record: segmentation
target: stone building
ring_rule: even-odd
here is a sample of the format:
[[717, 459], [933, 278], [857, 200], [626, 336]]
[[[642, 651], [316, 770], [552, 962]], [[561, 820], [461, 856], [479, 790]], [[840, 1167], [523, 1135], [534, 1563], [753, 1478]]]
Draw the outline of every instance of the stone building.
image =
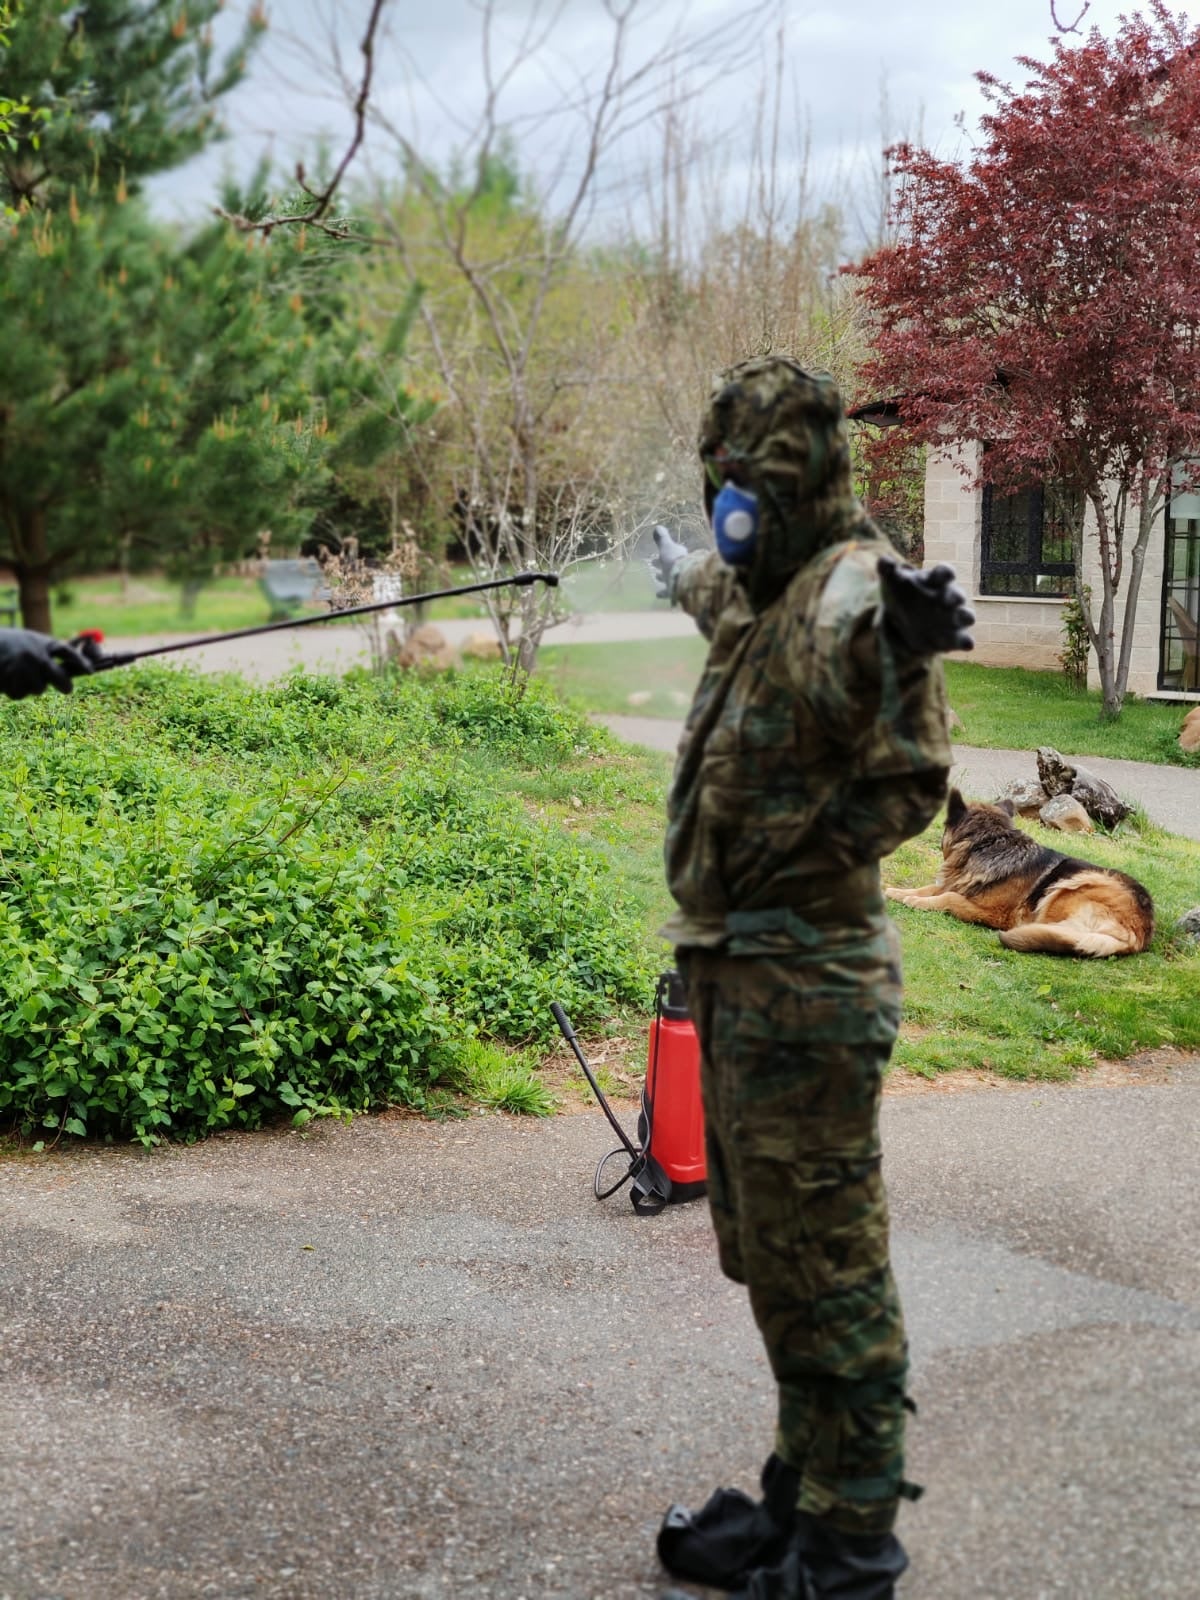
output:
[[[944, 560], [955, 567], [977, 613], [975, 661], [988, 665], [1057, 669], [1063, 645], [1063, 604], [1074, 588], [1074, 564], [1069, 540], [1056, 532], [1039, 487], [1008, 496], [990, 487], [976, 487], [981, 445], [962, 444], [928, 452], [925, 484], [924, 551], [926, 566]], [[1128, 688], [1141, 697], [1200, 701], [1200, 489], [1175, 492], [1152, 530], [1142, 577]], [[1085, 582], [1100, 593], [1097, 541], [1084, 535]], [[1100, 687], [1093, 654], [1089, 666], [1089, 687]], [[883, 406], [862, 408], [862, 421], [873, 421]], [[1118, 641], [1123, 610], [1124, 581], [1118, 601]]]

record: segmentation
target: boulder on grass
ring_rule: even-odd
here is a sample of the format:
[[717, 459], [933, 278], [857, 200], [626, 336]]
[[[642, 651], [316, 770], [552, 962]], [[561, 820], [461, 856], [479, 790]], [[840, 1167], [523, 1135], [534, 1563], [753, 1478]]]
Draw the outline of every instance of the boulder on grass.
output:
[[1177, 922], [1178, 929], [1200, 943], [1200, 905], [1184, 913]]
[[481, 660], [502, 660], [502, 652], [499, 640], [494, 633], [474, 632], [467, 637], [461, 647], [463, 657]]
[[1187, 713], [1184, 719], [1178, 741], [1180, 748], [1186, 752], [1194, 752], [1200, 750], [1200, 705]]
[[1043, 787], [1051, 798], [1067, 793], [1080, 802], [1091, 818], [1111, 829], [1130, 814], [1130, 808], [1118, 796], [1112, 786], [1083, 766], [1073, 762], [1050, 747], [1040, 747], [1037, 752], [1038, 773]]
[[455, 665], [456, 656], [441, 630], [431, 623], [425, 623], [416, 628], [402, 644], [393, 633], [388, 636], [388, 658], [396, 665], [406, 669], [416, 668], [435, 671], [447, 669]]
[[995, 804], [1000, 805], [1010, 802], [1016, 814], [1026, 817], [1038, 816], [1050, 797], [1041, 783], [1035, 780], [1016, 780], [1009, 783], [1003, 791], [996, 797]]
[[1070, 794], [1060, 793], [1047, 801], [1038, 814], [1043, 824], [1061, 831], [1076, 833], [1090, 833], [1094, 831], [1092, 819], [1085, 807]]

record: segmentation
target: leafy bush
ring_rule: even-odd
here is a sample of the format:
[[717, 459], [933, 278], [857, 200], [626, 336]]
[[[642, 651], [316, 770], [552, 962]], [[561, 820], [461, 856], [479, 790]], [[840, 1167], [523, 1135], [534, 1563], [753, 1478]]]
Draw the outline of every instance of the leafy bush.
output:
[[651, 992], [651, 960], [635, 906], [603, 855], [520, 802], [520, 770], [594, 755], [606, 738], [536, 685], [517, 700], [498, 670], [434, 680], [298, 677], [270, 686], [146, 668], [81, 684], [75, 695], [0, 708], [0, 1118], [20, 1127], [153, 1140], [256, 1125], [287, 1111], [298, 1121], [398, 1102], [422, 1106], [430, 1084], [468, 1077], [487, 1041], [534, 1042], [553, 1032], [549, 1002], [558, 998], [578, 1022], [598, 1021]]

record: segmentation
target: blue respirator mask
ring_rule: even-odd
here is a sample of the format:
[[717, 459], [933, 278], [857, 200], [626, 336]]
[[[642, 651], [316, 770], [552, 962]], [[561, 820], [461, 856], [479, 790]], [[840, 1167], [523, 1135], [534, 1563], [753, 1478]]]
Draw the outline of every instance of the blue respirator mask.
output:
[[725, 482], [712, 503], [711, 518], [717, 550], [727, 564], [737, 567], [748, 565], [753, 559], [756, 547], [759, 523], [758, 498], [753, 492], [739, 487], [731, 482]]

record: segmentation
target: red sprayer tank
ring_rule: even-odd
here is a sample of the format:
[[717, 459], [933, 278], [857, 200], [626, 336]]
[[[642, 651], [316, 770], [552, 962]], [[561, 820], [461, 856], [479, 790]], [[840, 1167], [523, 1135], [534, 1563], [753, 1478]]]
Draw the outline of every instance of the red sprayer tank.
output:
[[650, 1028], [645, 1096], [646, 1115], [649, 1127], [649, 1153], [671, 1180], [671, 1201], [681, 1201], [705, 1193], [707, 1176], [700, 1080], [700, 1052], [698, 1038], [688, 1012], [686, 992], [679, 974], [671, 970], [660, 977], [656, 994], [655, 1016]]

